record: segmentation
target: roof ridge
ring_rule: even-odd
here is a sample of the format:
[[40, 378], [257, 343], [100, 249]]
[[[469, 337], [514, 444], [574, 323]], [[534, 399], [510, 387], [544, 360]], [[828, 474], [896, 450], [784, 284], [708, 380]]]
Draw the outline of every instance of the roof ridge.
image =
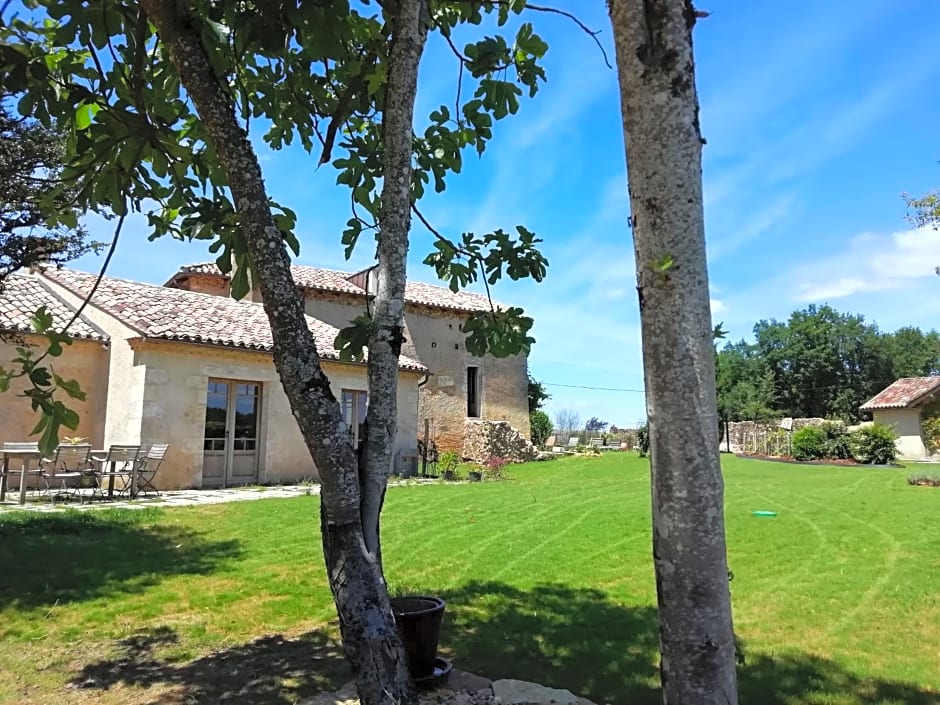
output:
[[107, 333], [82, 313], [76, 317], [79, 308], [64, 298], [39, 276], [14, 272], [5, 279], [3, 293], [0, 297], [0, 318], [8, 320], [0, 328], [15, 333], [37, 333], [32, 325], [32, 316], [37, 308], [45, 307], [53, 319], [53, 329], [60, 332], [69, 327], [68, 336], [78, 339], [109, 341], [110, 337]]
[[[293, 268], [305, 269], [315, 271], [328, 272], [349, 277], [356, 275], [375, 268], [378, 265], [374, 265], [358, 270], [352, 271], [292, 262], [290, 266]], [[464, 294], [484, 298], [488, 298], [485, 293], [471, 291], [466, 289], [462, 289], [457, 292], [452, 292], [443, 280], [437, 279], [438, 283], [432, 283], [418, 279], [407, 277], [405, 282], [442, 289], [452, 294]], [[219, 267], [214, 261], [192, 263], [180, 266], [180, 270], [209, 265]], [[230, 275], [222, 273], [219, 269], [220, 276], [228, 276]]]
[[[506, 304], [492, 298], [487, 294], [464, 289], [454, 292], [440, 279], [436, 284], [411, 278], [407, 278], [406, 284], [405, 302], [446, 310], [466, 312], [489, 311], [491, 303], [496, 307], [507, 308]], [[368, 267], [357, 272], [348, 272], [305, 264], [292, 263], [291, 268], [295, 275], [310, 275], [313, 279], [317, 273], [325, 274], [342, 278], [342, 286], [332, 286], [328, 283], [304, 281], [295, 281], [298, 287], [350, 295], [363, 295], [370, 296], [367, 289], [353, 282], [352, 278], [375, 267]], [[225, 276], [214, 262], [202, 262], [182, 266], [167, 282], [173, 282], [178, 275], [191, 275]], [[201, 267], [214, 267], [214, 272], [191, 271]], [[413, 292], [408, 296], [409, 286]]]
[[[78, 314], [76, 321], [81, 321], [90, 328], [103, 336], [105, 340], [109, 340], [110, 336], [99, 326], [85, 316], [81, 306], [78, 307], [74, 306], [66, 300], [57, 292], [50, 288], [49, 284], [41, 277], [36, 277], [35, 281], [39, 284], [39, 286], [47, 292], [58, 301], [73, 312], [73, 318]], [[65, 327], [61, 332], [68, 333]]]
[[[210, 299], [221, 299], [231, 301], [240, 304], [249, 304], [257, 306], [263, 306], [262, 302], [256, 302], [246, 298], [240, 299], [236, 299], [230, 296], [221, 297], [215, 294], [155, 284], [119, 277], [109, 275], [105, 275], [101, 280], [108, 280], [120, 282], [139, 287], [156, 289], [162, 292], [168, 291], [186, 295], [190, 295]], [[76, 269], [65, 267], [57, 267], [55, 271], [62, 271], [95, 277], [98, 276], [96, 274]]]

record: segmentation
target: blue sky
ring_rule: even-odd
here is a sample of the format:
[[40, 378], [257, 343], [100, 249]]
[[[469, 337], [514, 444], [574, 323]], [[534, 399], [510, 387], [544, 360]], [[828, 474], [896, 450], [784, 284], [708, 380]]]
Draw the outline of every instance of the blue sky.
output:
[[[697, 75], [705, 149], [704, 176], [713, 314], [735, 338], [749, 335], [756, 320], [783, 317], [806, 304], [828, 302], [840, 310], [863, 314], [887, 330], [910, 324], [932, 329], [940, 324], [940, 281], [932, 272], [940, 260], [940, 233], [911, 231], [900, 192], [920, 193], [940, 185], [940, 6], [933, 0], [839, 0], [790, 4], [700, 0], [700, 7], [713, 13], [695, 29]], [[548, 84], [514, 116], [497, 125], [495, 137], [481, 160], [470, 154], [463, 174], [451, 178], [447, 193], [426, 197], [422, 210], [439, 229], [454, 234], [523, 224], [541, 235], [550, 266], [545, 282], [505, 282], [495, 287], [494, 298], [523, 306], [535, 318], [535, 343], [529, 368], [553, 393], [547, 410], [571, 409], [584, 420], [595, 415], [622, 427], [645, 417], [637, 302], [616, 77], [590, 39], [561, 17], [531, 12], [529, 18], [551, 46], [546, 61]], [[334, 185], [335, 172], [297, 150], [261, 153], [267, 184], [274, 197], [299, 213], [300, 263], [353, 270], [369, 264], [372, 249], [366, 241], [350, 262], [344, 261], [339, 235], [348, 216], [346, 190]], [[148, 242], [145, 219], [128, 220], [110, 274], [162, 284], [180, 264], [210, 259], [204, 243]], [[454, 99], [456, 62], [437, 39], [430, 44], [421, 69], [418, 116]], [[602, 30], [601, 41], [612, 56], [611, 34], [603, 0], [557, 0], [556, 6], [574, 11], [591, 27]], [[421, 263], [431, 244], [419, 223], [413, 229], [409, 262], [411, 278], [434, 283], [434, 273]], [[88, 221], [97, 239], [110, 239], [109, 224]], [[100, 260], [86, 256], [75, 265], [96, 270]]]

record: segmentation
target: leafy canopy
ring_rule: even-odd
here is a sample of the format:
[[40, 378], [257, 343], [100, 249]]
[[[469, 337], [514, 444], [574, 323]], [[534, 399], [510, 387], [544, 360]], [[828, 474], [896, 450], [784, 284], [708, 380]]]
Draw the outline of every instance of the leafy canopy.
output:
[[787, 321], [760, 321], [754, 328], [755, 342], [728, 343], [717, 353], [717, 388], [719, 413], [726, 420], [761, 420], [776, 416], [836, 418], [852, 423], [860, 419], [859, 406], [897, 378], [940, 374], [940, 334], [911, 327], [902, 328], [893, 333], [883, 331], [860, 316], [841, 313], [828, 306], [810, 306], [792, 314]]
[[[95, 210], [120, 216], [133, 212], [146, 214], [152, 237], [206, 240], [224, 274], [232, 271], [231, 294], [239, 299], [249, 291], [251, 267], [232, 196], [210, 141], [160, 41], [139, 5], [129, 0], [25, 0], [28, 14], [1, 18], [0, 27], [0, 88], [11, 97], [19, 116], [65, 132], [61, 183], [53, 188], [50, 201], [67, 194], [75, 211]], [[382, 124], [391, 31], [381, 4], [366, 1], [262, 2], [195, 0], [192, 11], [219, 83], [228, 93], [246, 130], [261, 130], [263, 140], [274, 150], [296, 142], [320, 163], [334, 166], [338, 182], [350, 188], [350, 217], [341, 239], [349, 258], [364, 232], [381, 231]], [[540, 63], [548, 48], [529, 22], [514, 20], [515, 32], [482, 37], [458, 47], [454, 31], [462, 25], [481, 25], [488, 15], [501, 32], [528, 7], [525, 0], [495, 2], [428, 0], [429, 29], [450, 47], [455, 59], [454, 106], [441, 105], [428, 116], [428, 126], [414, 134], [412, 195], [415, 212], [438, 239], [425, 261], [455, 290], [481, 280], [488, 287], [505, 277], [543, 279], [548, 264], [537, 248], [539, 239], [523, 226], [447, 238], [426, 221], [416, 206], [429, 187], [443, 192], [449, 175], [460, 173], [467, 149], [483, 154], [496, 122], [518, 111], [522, 95], [534, 96], [546, 75]], [[532, 321], [520, 308], [494, 308], [471, 317], [464, 326], [469, 353], [505, 356], [530, 350]], [[360, 359], [370, 323], [366, 316], [342, 331], [335, 344], [345, 359]], [[286, 204], [270, 203], [286, 246], [297, 256], [296, 215]], [[74, 213], [62, 208], [46, 214], [48, 228], [74, 225]]]

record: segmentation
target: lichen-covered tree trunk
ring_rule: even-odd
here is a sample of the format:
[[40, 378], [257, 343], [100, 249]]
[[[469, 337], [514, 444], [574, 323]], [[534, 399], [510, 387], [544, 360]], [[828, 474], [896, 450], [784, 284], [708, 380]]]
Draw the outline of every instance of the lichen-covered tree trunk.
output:
[[313, 338], [306, 324], [302, 304], [290, 273], [290, 260], [282, 237], [274, 222], [258, 161], [243, 129], [237, 124], [231, 96], [213, 71], [200, 36], [199, 25], [183, 0], [141, 0], [141, 5], [154, 26], [200, 116], [228, 179], [272, 332], [275, 365], [295, 417], [322, 479], [323, 536], [329, 580], [338, 611], [344, 644], [356, 673], [358, 690], [364, 705], [389, 705], [414, 702], [414, 690], [379, 568], [365, 544], [360, 515], [360, 497], [357, 462], [336, 400], [320, 365]]
[[714, 359], [704, 232], [701, 165], [702, 138], [700, 132], [691, 35], [696, 13], [689, 0], [609, 0], [620, 82], [640, 309], [652, 472], [653, 548], [659, 609], [663, 700], [667, 705], [735, 705], [737, 701], [735, 661], [723, 515], [723, 488], [715, 430], [717, 423]]
[[382, 119], [384, 172], [377, 252], [377, 287], [372, 310], [372, 331], [368, 345], [369, 369], [369, 407], [361, 475], [362, 524], [367, 547], [381, 568], [379, 520], [392, 462], [397, 425], [398, 368], [403, 339], [404, 294], [406, 277], [406, 259], [411, 218], [411, 193], [414, 107], [417, 88], [418, 69], [427, 34], [421, 10], [427, 0], [401, 0], [395, 20], [388, 67], [388, 82]]

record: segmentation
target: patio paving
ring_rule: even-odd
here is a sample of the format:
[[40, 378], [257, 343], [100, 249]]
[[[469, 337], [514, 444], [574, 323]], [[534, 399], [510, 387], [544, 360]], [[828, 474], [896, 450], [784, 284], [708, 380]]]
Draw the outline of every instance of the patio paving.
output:
[[[275, 499], [320, 494], [320, 484], [310, 485], [290, 485], [254, 486], [218, 489], [196, 489], [161, 491], [158, 497], [148, 496], [135, 499], [119, 499], [115, 501], [94, 501], [83, 504], [76, 502], [57, 502], [53, 504], [46, 500], [30, 495], [25, 505], [18, 505], [16, 493], [8, 493], [6, 500], [0, 503], [0, 512], [11, 511], [52, 512], [74, 509], [79, 511], [118, 508], [137, 509], [156, 506], [161, 507], [204, 505], [265, 499]], [[407, 480], [391, 481], [388, 486], [434, 483], [438, 481], [433, 479], [413, 478]]]

